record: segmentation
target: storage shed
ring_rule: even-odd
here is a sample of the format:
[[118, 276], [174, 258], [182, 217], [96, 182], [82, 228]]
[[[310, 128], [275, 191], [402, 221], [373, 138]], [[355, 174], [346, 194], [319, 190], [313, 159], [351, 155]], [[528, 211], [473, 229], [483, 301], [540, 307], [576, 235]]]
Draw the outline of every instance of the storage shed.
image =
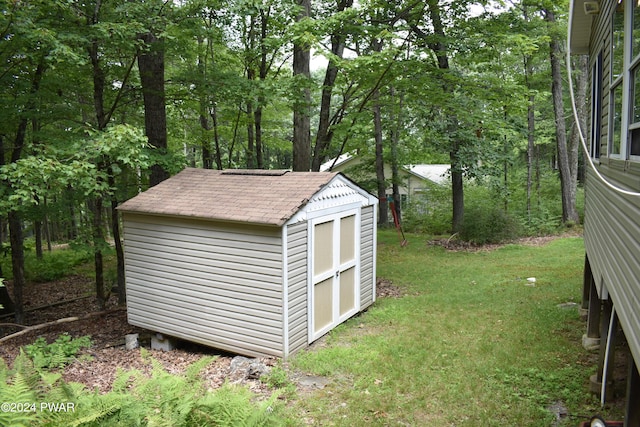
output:
[[377, 198], [362, 189], [340, 173], [322, 172], [294, 172], [283, 170], [226, 170], [187, 169], [124, 203], [118, 208], [123, 217], [128, 320], [130, 324], [174, 337], [249, 356], [266, 355], [286, 357], [303, 348], [349, 318], [375, 302], [376, 232]]

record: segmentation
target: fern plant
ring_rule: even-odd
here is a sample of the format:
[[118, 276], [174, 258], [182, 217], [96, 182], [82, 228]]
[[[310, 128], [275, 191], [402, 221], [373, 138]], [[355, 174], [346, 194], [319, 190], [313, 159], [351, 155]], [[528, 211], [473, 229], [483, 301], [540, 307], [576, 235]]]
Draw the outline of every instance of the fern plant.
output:
[[137, 426], [160, 427], [225, 426], [267, 427], [284, 425], [277, 394], [262, 403], [256, 402], [255, 395], [247, 388], [232, 386], [227, 384], [215, 391], [207, 390], [201, 376], [201, 371], [213, 361], [214, 357], [204, 357], [188, 367], [183, 375], [174, 375], [167, 372], [160, 362], [152, 358], [143, 350], [143, 358], [147, 359], [152, 368], [150, 377], [139, 370], [119, 371], [112, 387], [112, 391], [106, 394], [80, 394], [76, 396], [77, 411], [66, 418], [66, 426], [88, 427], [101, 426]]
[[264, 401], [258, 401], [255, 394], [246, 388], [227, 384], [215, 391], [208, 390], [201, 376], [202, 370], [213, 361], [214, 357], [205, 357], [188, 367], [183, 375], [172, 375], [165, 370], [162, 364], [143, 351], [143, 356], [151, 366], [151, 375], [136, 370], [119, 371], [111, 391], [105, 394], [89, 391], [81, 384], [66, 384], [61, 379], [61, 374], [37, 367], [32, 359], [23, 352], [17, 357], [12, 371], [0, 360], [0, 402], [34, 402], [69, 402], [74, 411], [62, 411], [42, 410], [37, 406], [35, 411], [10, 412], [0, 411], [0, 426], [41, 426], [92, 427], [111, 426], [180, 427], [213, 426], [268, 427], [286, 425], [281, 411], [282, 406], [276, 393]]
[[232, 385], [226, 383], [214, 393], [207, 394], [198, 400], [186, 419], [185, 426], [194, 427], [216, 426], [225, 427], [272, 427], [284, 425], [283, 419], [278, 415], [281, 408], [278, 404], [278, 393], [274, 393], [270, 398], [262, 402], [255, 402], [253, 393], [246, 388]]
[[3, 380], [0, 384], [0, 401], [3, 405], [0, 415], [0, 425], [7, 426], [28, 426], [33, 424], [37, 416], [36, 411], [24, 410], [24, 406], [19, 407], [3, 406], [6, 405], [23, 405], [29, 402], [34, 402], [37, 397], [34, 388], [34, 383], [37, 382], [33, 377], [38, 375], [36, 371], [22, 365], [25, 358], [19, 356], [15, 362], [16, 367], [21, 367], [17, 372], [10, 373], [4, 361], [0, 369]]
[[0, 426], [31, 426], [38, 425], [47, 417], [40, 409], [40, 402], [47, 401], [53, 390], [59, 387], [58, 383], [60, 378], [60, 374], [52, 374], [40, 371], [35, 367], [31, 359], [21, 351], [14, 361], [13, 369], [9, 370], [4, 361], [0, 359], [0, 395], [0, 401], [3, 405], [0, 415]]

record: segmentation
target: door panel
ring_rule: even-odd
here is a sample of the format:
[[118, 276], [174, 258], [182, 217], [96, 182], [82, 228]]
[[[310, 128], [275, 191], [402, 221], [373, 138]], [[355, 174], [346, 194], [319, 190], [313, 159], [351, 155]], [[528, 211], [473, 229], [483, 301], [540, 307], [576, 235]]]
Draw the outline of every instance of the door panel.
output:
[[355, 307], [356, 294], [355, 267], [353, 267], [340, 273], [340, 296], [339, 305], [340, 307], [339, 314], [341, 318], [349, 314]]
[[323, 217], [311, 222], [311, 238], [313, 242], [313, 252], [311, 256], [312, 271], [309, 309], [310, 307], [309, 342], [313, 341], [357, 312], [359, 305], [359, 267], [357, 261], [359, 254], [358, 212], [354, 210], [349, 212], [336, 214]]
[[355, 256], [355, 215], [351, 215], [340, 219], [340, 263], [343, 264], [354, 260]]
[[333, 270], [334, 265], [333, 254], [334, 243], [333, 232], [334, 220], [314, 225], [314, 233], [315, 237], [313, 242], [314, 252], [314, 268], [313, 272], [314, 276]]
[[317, 332], [330, 325], [333, 323], [333, 278], [330, 278], [314, 285], [314, 301], [313, 305], [314, 315], [314, 332]]

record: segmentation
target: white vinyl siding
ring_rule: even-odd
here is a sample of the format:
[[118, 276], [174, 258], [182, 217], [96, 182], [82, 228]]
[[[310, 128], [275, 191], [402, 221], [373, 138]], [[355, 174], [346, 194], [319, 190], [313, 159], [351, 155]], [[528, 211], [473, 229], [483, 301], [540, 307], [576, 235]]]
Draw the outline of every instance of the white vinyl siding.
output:
[[360, 266], [360, 290], [361, 294], [360, 301], [360, 311], [374, 303], [375, 299], [375, 248], [376, 242], [375, 235], [376, 231], [375, 210], [375, 206], [362, 207], [361, 216], [361, 228], [360, 237], [361, 241]]
[[274, 228], [225, 224], [221, 226], [209, 221], [147, 216], [126, 213], [124, 224], [128, 314], [130, 323], [147, 329], [221, 349], [249, 355], [282, 355], [282, 264], [280, 229]]
[[287, 261], [288, 277], [288, 312], [289, 354], [293, 354], [298, 350], [307, 347], [307, 332], [308, 328], [307, 317], [307, 225], [308, 223], [304, 222], [289, 226], [287, 231], [288, 247]]

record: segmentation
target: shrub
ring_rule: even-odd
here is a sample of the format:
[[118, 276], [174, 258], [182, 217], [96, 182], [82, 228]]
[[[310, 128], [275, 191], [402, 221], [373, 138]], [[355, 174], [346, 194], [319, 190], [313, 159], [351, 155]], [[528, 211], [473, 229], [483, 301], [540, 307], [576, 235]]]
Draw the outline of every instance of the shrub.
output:
[[522, 234], [517, 220], [512, 217], [499, 207], [483, 205], [470, 206], [466, 209], [462, 227], [460, 234], [460, 238], [465, 241], [476, 244], [501, 243], [516, 239]]
[[409, 232], [415, 232], [432, 234], [437, 235], [444, 234], [448, 234], [451, 228], [452, 213], [451, 202], [451, 189], [447, 186], [437, 186], [429, 189], [428, 193], [420, 195], [414, 195], [409, 204], [402, 212], [402, 221], [405, 230]]

